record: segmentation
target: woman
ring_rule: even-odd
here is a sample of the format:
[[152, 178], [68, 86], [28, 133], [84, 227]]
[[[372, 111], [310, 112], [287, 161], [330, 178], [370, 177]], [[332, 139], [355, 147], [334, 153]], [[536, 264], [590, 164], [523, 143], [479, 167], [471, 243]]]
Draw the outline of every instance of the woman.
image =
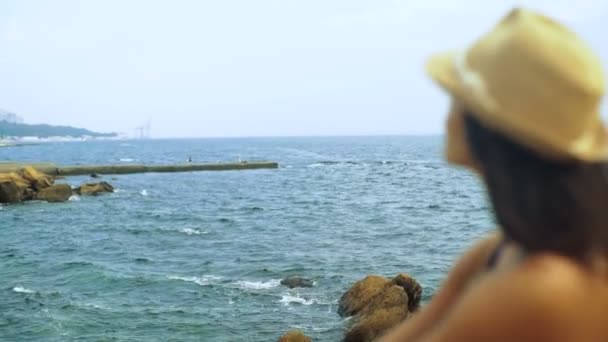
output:
[[452, 96], [453, 102], [447, 125], [447, 161], [472, 169], [484, 180], [499, 228], [498, 232], [477, 244], [461, 258], [429, 305], [418, 314], [382, 338], [382, 342], [403, 341], [608, 341], [608, 140], [599, 113], [600, 102], [603, 95], [604, 77], [600, 61], [576, 35], [551, 19], [527, 10], [516, 9], [463, 54], [452, 53], [435, 56], [428, 62], [428, 70], [432, 78]]

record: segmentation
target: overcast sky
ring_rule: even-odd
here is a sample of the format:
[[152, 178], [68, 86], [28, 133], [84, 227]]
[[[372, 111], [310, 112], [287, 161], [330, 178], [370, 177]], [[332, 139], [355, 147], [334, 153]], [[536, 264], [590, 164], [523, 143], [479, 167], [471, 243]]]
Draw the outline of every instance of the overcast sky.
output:
[[423, 70], [425, 58], [432, 52], [467, 46], [515, 5], [539, 9], [562, 20], [589, 41], [604, 61], [608, 63], [608, 0], [548, 0], [526, 1], [474, 0], [170, 0], [161, 1], [141, 0], [0, 0], [0, 108], [18, 113], [29, 123], [67, 124], [102, 131], [113, 131], [133, 134], [135, 128], [150, 120], [153, 137], [261, 136], [395, 134], [436, 134], [442, 131], [447, 99], [426, 77]]

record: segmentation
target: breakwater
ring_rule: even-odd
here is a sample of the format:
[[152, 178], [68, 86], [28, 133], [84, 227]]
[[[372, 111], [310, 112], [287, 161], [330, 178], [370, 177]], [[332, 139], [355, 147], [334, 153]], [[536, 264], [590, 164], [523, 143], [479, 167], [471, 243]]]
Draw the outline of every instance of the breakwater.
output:
[[[278, 163], [269, 161], [258, 161], [254, 162], [214, 163], [196, 163], [164, 165], [149, 165], [139, 164], [117, 165], [80, 165], [62, 166], [49, 163], [27, 163], [42, 172], [54, 176], [71, 176], [97, 174], [129, 174], [155, 172], [159, 173], [180, 172], [207, 171], [251, 170], [256, 169], [274, 169], [278, 168]], [[2, 163], [0, 166], [0, 173], [11, 172], [17, 172], [25, 167], [25, 163]]]

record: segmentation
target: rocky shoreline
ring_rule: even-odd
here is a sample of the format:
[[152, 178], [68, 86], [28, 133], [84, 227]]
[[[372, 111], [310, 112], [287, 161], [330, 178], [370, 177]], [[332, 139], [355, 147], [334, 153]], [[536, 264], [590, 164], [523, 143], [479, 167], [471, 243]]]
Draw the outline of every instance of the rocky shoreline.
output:
[[58, 178], [44, 173], [31, 166], [26, 166], [19, 170], [14, 172], [0, 173], [0, 203], [17, 203], [34, 200], [45, 201], [51, 203], [68, 201], [71, 196], [75, 194], [80, 195], [96, 195], [109, 192], [114, 192], [113, 186], [107, 182], [91, 183], [86, 183], [76, 188], [72, 188], [69, 184], [61, 183], [56, 184], [55, 181]]
[[[422, 296], [422, 286], [409, 274], [402, 273], [391, 279], [380, 276], [370, 275], [352, 285], [340, 298], [337, 313], [342, 317], [353, 317], [346, 322], [344, 342], [372, 342], [392, 328], [410, 317], [419, 309]], [[279, 338], [278, 342], [313, 342], [310, 338], [300, 331], [291, 331]]]

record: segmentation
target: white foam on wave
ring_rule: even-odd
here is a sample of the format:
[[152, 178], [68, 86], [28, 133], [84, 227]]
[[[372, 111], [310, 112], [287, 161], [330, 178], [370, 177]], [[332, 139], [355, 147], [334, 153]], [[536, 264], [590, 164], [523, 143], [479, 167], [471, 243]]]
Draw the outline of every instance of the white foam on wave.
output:
[[218, 282], [218, 281], [222, 280], [222, 277], [211, 275], [204, 275], [200, 277], [192, 277], [174, 276], [170, 276], [167, 278], [174, 280], [179, 280], [187, 282], [192, 282], [197, 284], [201, 286], [204, 286], [211, 285]]
[[117, 188], [113, 191], [116, 193], [122, 193], [126, 192], [126, 190], [118, 188]]
[[36, 291], [29, 289], [26, 288], [22, 286], [15, 286], [13, 289], [14, 292], [19, 293], [23, 293], [32, 294], [36, 292]]
[[132, 162], [135, 160], [131, 158], [120, 158], [120, 161], [123, 162]]
[[201, 235], [208, 234], [208, 232], [190, 228], [185, 228], [180, 230], [181, 233], [184, 233], [188, 235]]
[[139, 193], [143, 196], [148, 196], [148, 193], [146, 189], [144, 189]]
[[309, 168], [317, 168], [325, 166], [324, 164], [320, 163], [314, 163], [307, 166]]
[[82, 303], [81, 306], [88, 307], [100, 310], [111, 310], [111, 308], [106, 306], [94, 303]]
[[239, 288], [244, 289], [256, 290], [269, 289], [275, 288], [279, 286], [280, 284], [281, 279], [272, 279], [270, 280], [265, 282], [245, 281], [239, 281], [235, 283]]
[[291, 303], [297, 303], [303, 305], [311, 305], [315, 303], [315, 301], [311, 299], [307, 299], [297, 296], [285, 295], [284, 294], [279, 302], [285, 304], [283, 305], [288, 305]]
[[68, 200], [71, 201], [79, 201], [81, 200], [80, 196], [76, 195], [71, 195]]

